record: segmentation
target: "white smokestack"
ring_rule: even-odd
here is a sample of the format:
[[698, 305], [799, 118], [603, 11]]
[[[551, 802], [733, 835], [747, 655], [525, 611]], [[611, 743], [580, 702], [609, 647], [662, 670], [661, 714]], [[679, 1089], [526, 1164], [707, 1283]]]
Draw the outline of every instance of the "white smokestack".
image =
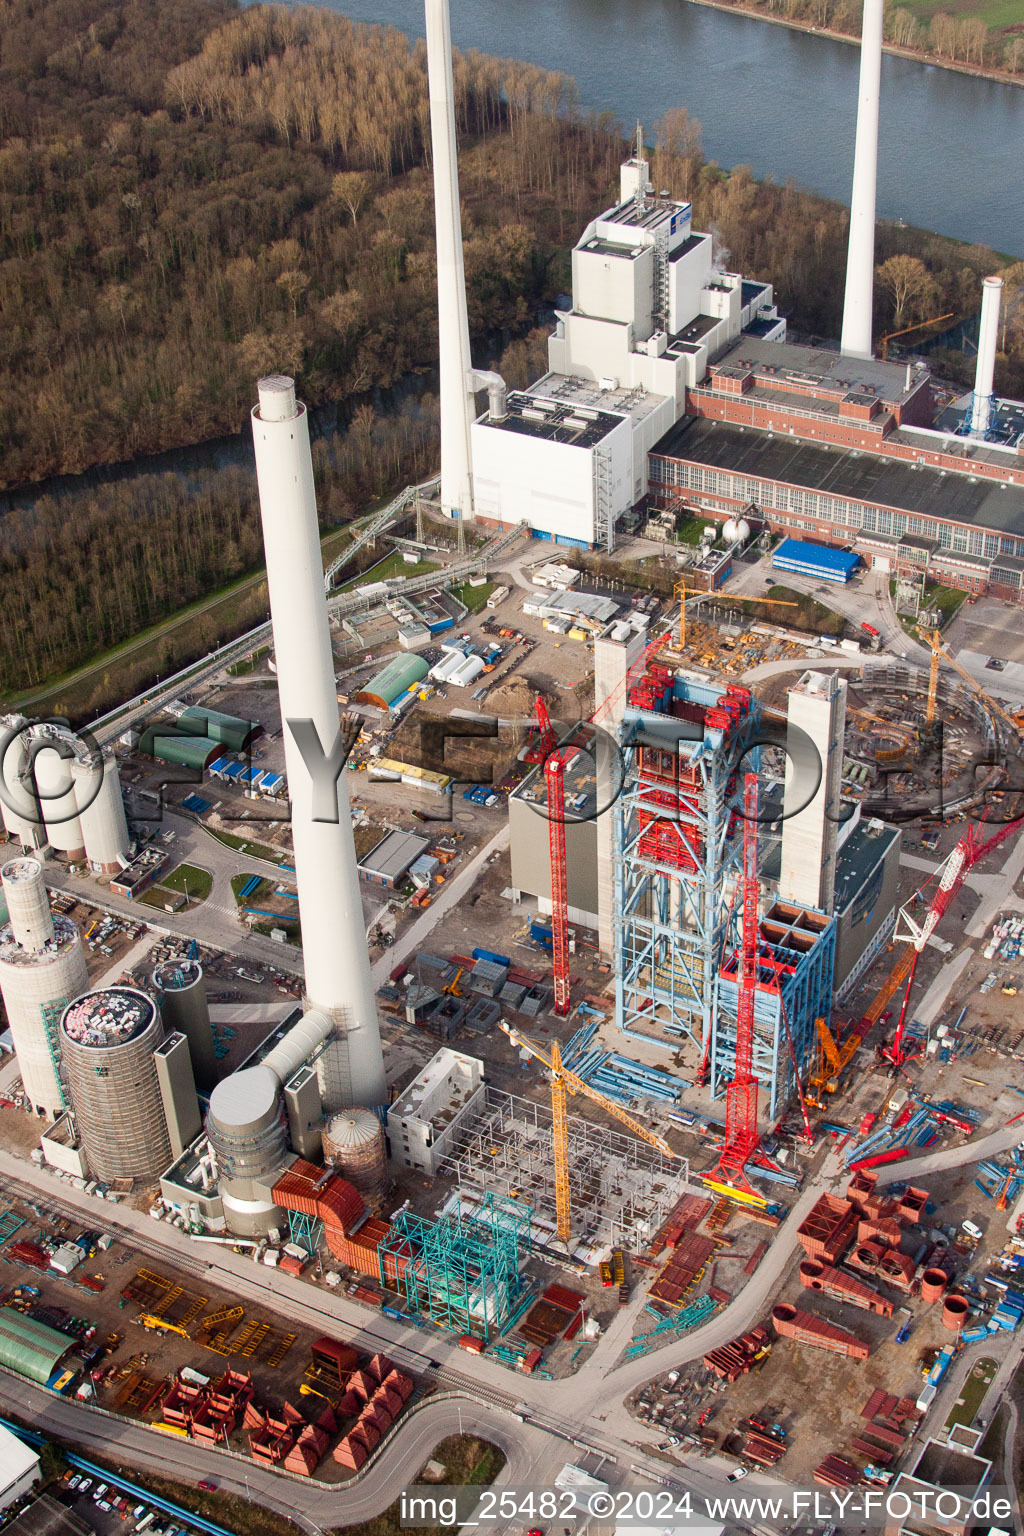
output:
[[342, 1026], [343, 1037], [333, 1048], [341, 1107], [386, 1103], [386, 1086], [375, 998], [364, 937], [365, 931], [345, 772], [338, 777], [331, 809], [337, 820], [315, 820], [314, 783], [288, 722], [312, 721], [327, 758], [339, 739], [339, 714], [323, 577], [306, 407], [296, 401], [293, 380], [274, 375], [259, 381], [259, 405], [251, 412], [292, 821], [294, 859], [301, 921], [307, 1003]]
[[844, 309], [841, 340], [842, 354], [870, 359], [872, 353], [872, 331], [877, 159], [883, 24], [883, 0], [864, 0], [855, 155]]
[[434, 187], [437, 262], [442, 509], [448, 516], [472, 518], [473, 504], [470, 425], [475, 415], [464, 266], [457, 161], [451, 33], [448, 0], [425, 0], [426, 34]]
[[975, 383], [970, 428], [972, 434], [984, 436], [989, 430], [993, 397], [994, 364], [997, 349], [1003, 279], [997, 276], [984, 278]]

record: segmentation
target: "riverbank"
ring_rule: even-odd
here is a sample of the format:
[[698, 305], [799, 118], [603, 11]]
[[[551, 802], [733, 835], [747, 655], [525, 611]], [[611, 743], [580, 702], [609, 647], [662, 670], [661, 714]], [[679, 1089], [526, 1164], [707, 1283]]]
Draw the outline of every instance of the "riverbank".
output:
[[[801, 20], [769, 14], [755, 5], [743, 4], [741, 0], [692, 0], [692, 3], [729, 13], [735, 13], [818, 37], [859, 47], [859, 36], [808, 23]], [[902, 47], [890, 42], [883, 42], [883, 52], [919, 64], [932, 66], [978, 79], [988, 79], [996, 83], [1024, 88], [1024, 75], [949, 60], [926, 50]]]

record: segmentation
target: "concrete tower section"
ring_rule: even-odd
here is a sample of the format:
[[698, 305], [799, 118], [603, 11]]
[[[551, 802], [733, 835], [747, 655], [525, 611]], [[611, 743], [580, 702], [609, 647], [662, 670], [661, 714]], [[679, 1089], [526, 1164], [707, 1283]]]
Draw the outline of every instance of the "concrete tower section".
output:
[[60, 1022], [60, 1045], [78, 1134], [85, 1151], [90, 1172], [98, 1179], [147, 1179], [157, 1176], [172, 1159], [163, 1094], [154, 1054], [165, 1035], [157, 1006], [150, 996], [134, 988], [120, 986], [90, 991], [66, 1008]]
[[161, 1015], [168, 1030], [179, 1032], [187, 1039], [193, 1074], [198, 1088], [205, 1093], [213, 1089], [219, 1074], [203, 969], [197, 960], [179, 959], [162, 963], [153, 971], [152, 982], [160, 1003]]
[[475, 412], [466, 293], [458, 175], [449, 0], [425, 0], [425, 12], [435, 212], [438, 307], [440, 423], [441, 447], [441, 502], [445, 515], [470, 519], [474, 512], [470, 428]]
[[[788, 750], [779, 888], [779, 899], [831, 913], [834, 903], [837, 845], [841, 811], [840, 805], [847, 683], [833, 674], [808, 670], [788, 693]], [[818, 790], [807, 804], [808, 790], [820, 770]]]
[[984, 278], [975, 381], [970, 428], [972, 434], [985, 437], [990, 427], [993, 399], [994, 366], [997, 348], [1003, 281], [998, 275]]
[[338, 1028], [338, 1037], [328, 1042], [320, 1063], [327, 1109], [382, 1105], [386, 1100], [386, 1083], [374, 989], [364, 935], [365, 928], [345, 771], [331, 784], [314, 783], [294, 732], [316, 730], [324, 757], [330, 758], [339, 741], [339, 712], [325, 596], [306, 408], [296, 401], [293, 380], [276, 376], [262, 379], [252, 421], [291, 810], [291, 822], [305, 966], [305, 990], [308, 1007], [322, 1011]]
[[42, 868], [35, 859], [20, 858], [7, 861], [0, 869], [0, 877], [8, 911], [8, 924], [0, 929], [0, 984], [26, 1097], [35, 1112], [56, 1119], [66, 1106], [60, 1071], [59, 1019], [65, 1007], [89, 988], [87, 966], [78, 930], [68, 918], [51, 915]]
[[872, 335], [877, 163], [883, 24], [883, 0], [864, 0], [855, 152], [845, 297], [840, 352], [853, 357], [870, 358], [872, 354]]

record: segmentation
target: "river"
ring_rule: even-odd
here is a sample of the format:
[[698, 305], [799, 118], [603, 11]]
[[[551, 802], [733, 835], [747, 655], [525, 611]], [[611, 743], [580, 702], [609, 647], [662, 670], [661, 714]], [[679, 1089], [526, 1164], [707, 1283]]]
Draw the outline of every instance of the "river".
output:
[[[759, 178], [786, 179], [846, 203], [850, 197], [859, 54], [856, 46], [683, 0], [452, 0], [452, 32], [456, 46], [525, 59], [575, 76], [584, 108], [613, 111], [628, 128], [640, 117], [648, 129], [669, 106], [684, 105], [702, 122], [705, 154], [723, 165], [750, 164]], [[1020, 188], [1024, 159], [1024, 89], [885, 54], [883, 61], [878, 198], [878, 217], [903, 221], [1024, 257], [1024, 197]], [[391, 24], [413, 37], [423, 33], [423, 0], [320, 0], [354, 19]]]

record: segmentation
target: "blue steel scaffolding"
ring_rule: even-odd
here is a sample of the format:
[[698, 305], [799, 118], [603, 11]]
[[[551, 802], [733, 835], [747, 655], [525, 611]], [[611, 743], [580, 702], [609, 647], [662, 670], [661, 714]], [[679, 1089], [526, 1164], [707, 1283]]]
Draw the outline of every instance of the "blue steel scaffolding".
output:
[[[758, 768], [759, 709], [747, 689], [677, 677], [669, 666], [655, 663], [631, 690], [618, 735], [626, 766], [624, 788], [614, 808], [614, 970], [616, 977], [616, 1022], [623, 1034], [684, 1052], [684, 1062], [718, 1099], [734, 1076], [737, 996], [735, 953], [739, 923], [734, 901], [742, 860], [743, 828], [739, 788], [744, 773]], [[813, 1058], [816, 1016], [830, 1018], [835, 946], [834, 918], [778, 901], [761, 920], [762, 985], [755, 1007], [754, 1071], [768, 1098], [769, 1113], [776, 1118], [794, 1090], [793, 1056], [803, 1079]]]
[[[768, 1094], [768, 1113], [775, 1120], [795, 1090], [794, 1060], [802, 1082], [806, 1079], [814, 1057], [817, 1017], [830, 1018], [833, 981], [836, 919], [789, 903], [775, 902], [759, 923], [759, 987], [755, 999], [754, 1074]], [[717, 980], [718, 1004], [713, 1016], [710, 1062], [710, 1088], [713, 1098], [723, 1094], [734, 1073], [737, 999], [737, 959], [734, 951], [723, 964]]]
[[722, 688], [673, 677], [666, 667], [650, 667], [643, 685], [632, 690], [619, 733], [626, 769], [624, 787], [614, 808], [614, 961], [617, 1025], [627, 1035], [678, 1048], [688, 1037], [703, 1059], [709, 1050], [716, 1002], [716, 975], [730, 920], [729, 902], [742, 852], [742, 824], [734, 803], [739, 768], [757, 768], [756, 749], [742, 765], [739, 759], [759, 720], [746, 689], [735, 689], [735, 707], [727, 713], [719, 704]]
[[471, 1215], [463, 1211], [456, 1196], [455, 1206], [434, 1222], [407, 1210], [399, 1213], [377, 1252], [381, 1284], [404, 1295], [410, 1310], [429, 1318], [437, 1327], [461, 1333], [475, 1333], [486, 1341], [502, 1332], [525, 1293], [524, 1268], [530, 1252], [532, 1207], [524, 1203], [489, 1193], [479, 1198]]

